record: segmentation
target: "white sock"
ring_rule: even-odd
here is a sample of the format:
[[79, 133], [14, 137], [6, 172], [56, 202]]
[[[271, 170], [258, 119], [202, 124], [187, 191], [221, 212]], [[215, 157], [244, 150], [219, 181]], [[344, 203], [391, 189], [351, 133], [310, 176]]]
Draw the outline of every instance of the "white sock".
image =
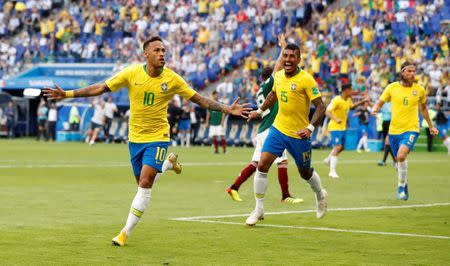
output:
[[264, 199], [265, 193], [267, 189], [268, 183], [267, 177], [268, 173], [264, 173], [259, 171], [260, 170], [256, 170], [256, 173], [254, 177], [254, 189], [256, 204], [256, 209], [260, 209], [260, 210], [264, 209]]
[[450, 139], [448, 136], [443, 142], [444, 144], [447, 148], [450, 153]]
[[364, 150], [368, 150], [368, 140], [367, 142], [368, 137], [367, 136], [363, 136], [362, 138], [362, 142], [363, 148]]
[[189, 133], [187, 133], [186, 136], [186, 146], [189, 147], [190, 145], [191, 138], [191, 134]]
[[357, 150], [361, 150], [361, 149], [363, 145], [363, 137], [361, 137], [359, 141], [357, 146]]
[[126, 234], [128, 237], [131, 233], [131, 232], [134, 227], [139, 221], [141, 217], [148, 205], [151, 197], [151, 188], [144, 188], [138, 187], [138, 190], [132, 202], [130, 212], [127, 219], [126, 224], [124, 228], [126, 232]]
[[323, 187], [322, 189], [321, 181], [320, 177], [316, 171], [314, 171], [313, 174], [309, 180], [307, 180], [312, 190], [316, 193], [316, 197], [319, 199], [322, 198], [322, 193]]
[[334, 155], [330, 156], [330, 172], [336, 172], [336, 168], [338, 160], [338, 157], [336, 156], [332, 156]]
[[398, 186], [405, 187], [407, 184], [407, 175], [408, 165], [406, 160], [403, 162], [399, 162], [397, 163], [398, 171], [397, 170], [398, 178]]
[[155, 183], [159, 180], [163, 173], [167, 171], [167, 170], [171, 170], [173, 167], [172, 163], [169, 162], [167, 158], [166, 159], [163, 163], [162, 167], [162, 171], [161, 173], [157, 173], [155, 177], [154, 182]]

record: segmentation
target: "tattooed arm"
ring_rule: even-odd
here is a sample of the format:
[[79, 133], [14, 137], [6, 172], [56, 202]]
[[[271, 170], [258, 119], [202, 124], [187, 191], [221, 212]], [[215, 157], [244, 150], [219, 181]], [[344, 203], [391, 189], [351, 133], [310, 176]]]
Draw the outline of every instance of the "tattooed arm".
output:
[[231, 106], [226, 105], [209, 98], [203, 96], [198, 93], [197, 93], [189, 99], [191, 101], [197, 104], [203, 108], [215, 111], [219, 111], [226, 114], [230, 114], [240, 116], [247, 118], [248, 111], [252, 110], [247, 106], [251, 105], [249, 103], [241, 104], [243, 105], [239, 104], [238, 105], [239, 97], [235, 100]]

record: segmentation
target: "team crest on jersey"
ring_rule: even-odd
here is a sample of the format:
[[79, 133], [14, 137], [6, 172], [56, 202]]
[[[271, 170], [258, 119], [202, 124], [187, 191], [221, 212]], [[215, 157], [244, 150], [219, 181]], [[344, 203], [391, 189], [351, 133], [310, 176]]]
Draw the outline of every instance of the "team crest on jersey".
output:
[[161, 86], [161, 90], [164, 94], [166, 91], [167, 93], [168, 87], [167, 83], [162, 83]]
[[417, 90], [413, 90], [412, 93], [413, 96], [417, 96]]
[[291, 89], [292, 91], [296, 91], [296, 84], [295, 83], [291, 85]]

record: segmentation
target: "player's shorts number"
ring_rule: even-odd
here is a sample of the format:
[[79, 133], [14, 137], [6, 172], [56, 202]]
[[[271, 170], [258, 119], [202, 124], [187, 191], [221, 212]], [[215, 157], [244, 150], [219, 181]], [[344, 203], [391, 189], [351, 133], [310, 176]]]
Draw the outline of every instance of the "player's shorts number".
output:
[[284, 102], [288, 102], [288, 98], [287, 93], [286, 91], [281, 91], [281, 101]]
[[144, 92], [144, 100], [143, 104], [146, 106], [152, 106], [154, 104], [155, 94], [151, 92]]
[[311, 152], [309, 151], [305, 152], [302, 153], [303, 158], [303, 162], [306, 162], [310, 160], [311, 156]]
[[167, 149], [165, 148], [157, 147], [156, 155], [155, 156], [155, 160], [158, 161], [164, 161], [166, 155]]
[[412, 133], [409, 137], [409, 142], [413, 143], [415, 138], [415, 135], [413, 134]]

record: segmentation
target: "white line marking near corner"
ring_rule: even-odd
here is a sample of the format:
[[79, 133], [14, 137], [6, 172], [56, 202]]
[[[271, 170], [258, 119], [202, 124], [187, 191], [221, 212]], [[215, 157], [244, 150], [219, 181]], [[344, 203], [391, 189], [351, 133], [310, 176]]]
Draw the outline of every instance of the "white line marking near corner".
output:
[[[444, 203], [440, 203], [418, 204], [408, 205], [386, 206], [363, 207], [347, 208], [334, 208], [328, 209], [329, 212], [338, 211], [360, 211], [375, 210], [396, 209], [419, 208], [431, 207], [440, 206], [449, 206], [450, 202], [446, 202]], [[242, 217], [246, 217], [250, 214], [238, 214], [224, 215], [204, 216], [182, 217], [176, 218], [172, 218], [169, 220], [182, 221], [193, 221], [203, 219], [212, 219], [229, 218]], [[272, 212], [265, 212], [264, 215], [277, 215], [290, 214], [313, 213], [317, 210], [301, 210], [299, 211], [294, 211]]]
[[[359, 230], [345, 229], [322, 227], [317, 227], [295, 226], [285, 225], [263, 224], [259, 224], [255, 226], [261, 227], [265, 227], [295, 229], [305, 230], [320, 231], [326, 231], [348, 233], [361, 234], [384, 235], [396, 236], [415, 237], [421, 238], [442, 239], [450, 239], [450, 236], [431, 235], [427, 235], [410, 233], [390, 232], [377, 231]], [[202, 220], [184, 220], [189, 222], [210, 223], [221, 224], [236, 225], [243, 226], [245, 223], [229, 222], [222, 221]]]

